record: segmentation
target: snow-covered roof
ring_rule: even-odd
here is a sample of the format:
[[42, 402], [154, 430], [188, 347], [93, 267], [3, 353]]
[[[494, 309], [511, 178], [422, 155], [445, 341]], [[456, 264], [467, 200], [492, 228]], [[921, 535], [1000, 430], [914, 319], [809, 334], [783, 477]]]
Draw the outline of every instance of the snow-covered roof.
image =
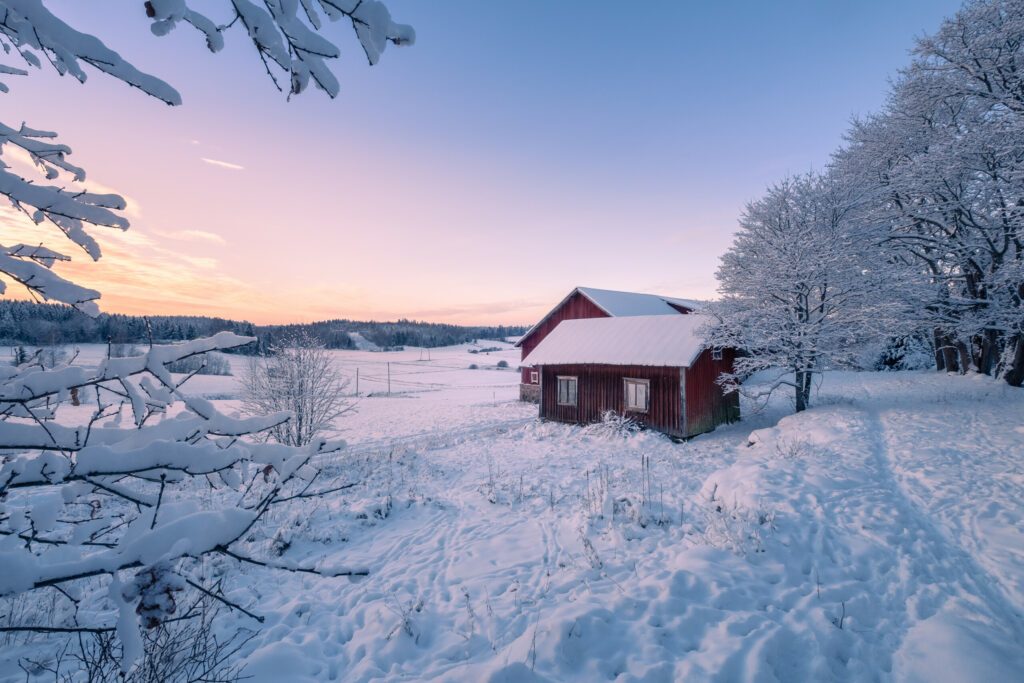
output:
[[673, 304], [698, 311], [704, 307], [701, 302], [652, 294], [606, 290], [587, 287], [580, 287], [576, 289], [612, 317], [680, 314], [678, 310], [668, 304]]
[[530, 336], [535, 330], [577, 292], [588, 299], [608, 315], [614, 317], [663, 315], [680, 315], [680, 311], [674, 308], [670, 304], [698, 311], [703, 309], [705, 302], [644, 293], [626, 292], [585, 287], [576, 287], [558, 304], [533, 326], [516, 342], [514, 346], [520, 346], [523, 340]]
[[633, 365], [667, 367], [690, 367], [705, 345], [697, 330], [708, 320], [705, 315], [691, 314], [687, 315], [655, 315], [567, 320], [558, 324], [521, 363], [528, 366], [582, 364]]

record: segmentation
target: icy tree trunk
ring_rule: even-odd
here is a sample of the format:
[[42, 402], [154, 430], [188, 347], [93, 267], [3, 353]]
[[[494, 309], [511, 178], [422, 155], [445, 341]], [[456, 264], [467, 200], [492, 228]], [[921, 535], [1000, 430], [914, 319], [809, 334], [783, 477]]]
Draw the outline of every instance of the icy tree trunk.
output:
[[979, 372], [988, 375], [993, 375], [993, 372], [998, 362], [1002, 345], [1000, 343], [1000, 334], [995, 330], [989, 329], [985, 331], [981, 341], [981, 352], [978, 367]]
[[960, 374], [966, 374], [971, 365], [971, 358], [970, 351], [965, 343], [961, 341], [956, 343], [956, 348], [959, 360], [959, 370]]
[[934, 355], [936, 366], [936, 370], [940, 372], [946, 370], [944, 339], [940, 331], [936, 329], [933, 334], [934, 344]]
[[1011, 364], [1005, 375], [1006, 382], [1012, 386], [1017, 387], [1021, 387], [1024, 382], [1024, 335], [1018, 334], [1014, 336], [1013, 342], [1015, 349], [1012, 358]]
[[960, 372], [960, 365], [956, 347], [951, 338], [947, 335], [943, 335], [940, 341], [940, 345], [937, 351], [941, 352], [943, 360], [943, 369], [947, 372]]
[[796, 401], [795, 412], [803, 412], [808, 407], [808, 403], [810, 382], [810, 373], [802, 370], [795, 371], [795, 397]]

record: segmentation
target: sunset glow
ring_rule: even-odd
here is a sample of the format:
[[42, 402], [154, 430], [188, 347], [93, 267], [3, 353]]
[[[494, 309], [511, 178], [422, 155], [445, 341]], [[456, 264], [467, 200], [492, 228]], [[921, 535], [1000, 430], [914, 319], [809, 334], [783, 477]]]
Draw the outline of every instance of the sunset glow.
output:
[[[419, 41], [369, 68], [355, 44], [340, 60], [341, 95], [334, 101], [312, 91], [289, 102], [267, 79], [250, 47], [235, 39], [217, 56], [195, 48], [196, 35], [181, 31], [158, 40], [135, 2], [120, 2], [119, 29], [91, 25], [92, 17], [78, 2], [52, 2], [53, 7], [180, 90], [185, 104], [172, 108], [95, 72], [85, 86], [45, 71], [9, 82], [30, 125], [58, 131], [94, 185], [130, 198], [131, 231], [93, 230], [105, 253], [97, 264], [80, 254], [58, 271], [104, 293], [101, 308], [124, 313], [197, 313], [248, 319], [260, 323], [336, 318], [385, 319], [403, 317], [465, 323], [531, 323], [576, 284], [699, 298], [714, 297], [716, 259], [728, 246], [742, 205], [782, 174], [825, 164], [852, 116], [880, 103], [885, 82], [904, 61], [911, 40], [953, 10], [955, 2], [863, 3], [836, 8], [822, 3], [748, 4], [742, 11], [671, 3], [633, 8], [628, 23], [611, 4], [579, 10], [539, 3], [447, 3], [444, 12], [420, 2], [395, 1], [391, 12], [418, 27]], [[0, 215], [4, 230], [30, 244], [54, 237], [7, 208]], [[764, 45], [762, 60], [743, 59], [706, 26], [727, 26], [733, 42]], [[852, 39], [884, 6], [888, 21], [872, 25], [872, 40]], [[833, 25], [834, 35], [803, 31], [810, 21]], [[667, 39], [646, 34], [656, 24], [675, 26]], [[48, 107], [55, 92], [73, 104], [59, 111]], [[547, 20], [539, 25], [532, 18], [542, 5]]]

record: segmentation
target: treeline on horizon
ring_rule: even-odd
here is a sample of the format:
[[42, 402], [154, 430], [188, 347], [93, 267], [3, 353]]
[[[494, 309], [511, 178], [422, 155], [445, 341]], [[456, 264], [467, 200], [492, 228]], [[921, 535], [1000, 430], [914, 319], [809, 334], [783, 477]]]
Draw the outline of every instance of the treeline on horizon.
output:
[[242, 352], [264, 351], [287, 337], [305, 332], [330, 349], [354, 349], [358, 347], [350, 334], [356, 333], [383, 349], [408, 346], [436, 348], [481, 339], [496, 340], [522, 334], [526, 328], [522, 326], [465, 326], [400, 319], [392, 322], [362, 321], [340, 319], [301, 324], [275, 325], [255, 325], [250, 322], [214, 317], [177, 315], [169, 316], [139, 316], [102, 313], [94, 318], [66, 305], [13, 300], [0, 300], [0, 342], [11, 345], [20, 344], [47, 346], [93, 343], [140, 344], [150, 342], [173, 342], [205, 337], [224, 331], [257, 338], [256, 344], [244, 348]]

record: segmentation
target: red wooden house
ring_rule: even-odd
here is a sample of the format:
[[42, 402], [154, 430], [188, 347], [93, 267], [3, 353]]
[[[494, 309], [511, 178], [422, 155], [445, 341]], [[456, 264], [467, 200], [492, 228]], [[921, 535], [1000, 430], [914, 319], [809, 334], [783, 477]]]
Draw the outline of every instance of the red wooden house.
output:
[[[529, 372], [536, 373], [541, 418], [581, 424], [599, 421], [606, 411], [630, 417], [647, 427], [678, 437], [687, 437], [712, 430], [719, 424], [739, 419], [738, 395], [725, 395], [716, 381], [721, 374], [732, 371], [734, 352], [730, 349], [712, 349], [704, 345], [698, 330], [707, 320], [700, 314], [642, 314], [611, 316], [606, 313], [601, 316], [561, 320], [545, 333], [542, 339], [533, 342], [523, 361]], [[575, 289], [570, 298], [582, 291]], [[521, 341], [529, 341], [529, 333]]]
[[[701, 303], [695, 301], [642, 293], [623, 292], [585, 287], [577, 287], [523, 335], [516, 345], [520, 347], [524, 361], [533, 349], [564, 320], [617, 317], [688, 314], [700, 309]], [[540, 374], [537, 368], [524, 363], [521, 367], [520, 399], [527, 401], [540, 401]]]

